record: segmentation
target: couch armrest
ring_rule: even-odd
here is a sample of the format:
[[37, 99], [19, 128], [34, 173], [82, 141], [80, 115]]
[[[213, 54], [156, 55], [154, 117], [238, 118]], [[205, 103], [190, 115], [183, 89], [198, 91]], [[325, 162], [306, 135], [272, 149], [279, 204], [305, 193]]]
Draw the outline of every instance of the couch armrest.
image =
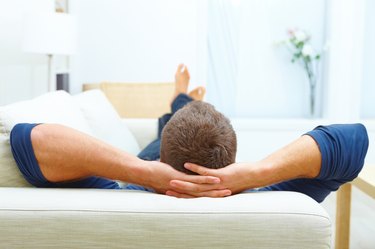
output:
[[118, 190], [9, 188], [0, 188], [0, 231], [1, 237], [0, 248], [157, 248], [217, 248], [233, 248], [237, 249], [248, 248], [330, 248], [331, 238], [331, 223], [327, 214], [319, 204], [307, 196], [292, 192], [268, 192], [246, 193], [224, 198], [177, 199], [172, 197], [145, 192]]
[[155, 139], [156, 139], [157, 135], [158, 121], [157, 119], [140, 119], [130, 118], [126, 118], [122, 120], [132, 133], [136, 139], [141, 149], [142, 149]]

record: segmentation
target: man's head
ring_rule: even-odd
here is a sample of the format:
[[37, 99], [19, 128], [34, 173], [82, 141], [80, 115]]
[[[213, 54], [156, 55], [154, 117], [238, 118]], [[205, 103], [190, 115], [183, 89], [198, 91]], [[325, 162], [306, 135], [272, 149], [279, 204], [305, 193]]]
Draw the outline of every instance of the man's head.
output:
[[193, 101], [175, 113], [162, 131], [160, 158], [162, 162], [166, 163], [178, 170], [187, 173], [192, 174], [192, 172], [185, 169], [183, 165], [187, 162], [195, 163], [202, 166], [213, 168], [221, 168], [226, 166], [235, 162], [237, 143], [236, 135], [230, 123], [229, 119], [219, 112], [211, 105], [207, 103], [199, 101]]

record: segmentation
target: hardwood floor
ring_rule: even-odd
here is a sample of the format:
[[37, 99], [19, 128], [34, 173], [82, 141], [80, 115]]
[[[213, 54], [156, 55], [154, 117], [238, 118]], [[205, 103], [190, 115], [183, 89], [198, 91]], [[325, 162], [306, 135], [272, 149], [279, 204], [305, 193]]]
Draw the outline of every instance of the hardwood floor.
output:
[[[375, 249], [375, 200], [362, 192], [353, 186], [352, 191], [351, 221], [350, 238], [350, 249]], [[335, 221], [336, 201], [336, 193], [329, 195], [321, 205], [326, 209], [332, 220], [333, 232], [332, 248], [334, 248]]]

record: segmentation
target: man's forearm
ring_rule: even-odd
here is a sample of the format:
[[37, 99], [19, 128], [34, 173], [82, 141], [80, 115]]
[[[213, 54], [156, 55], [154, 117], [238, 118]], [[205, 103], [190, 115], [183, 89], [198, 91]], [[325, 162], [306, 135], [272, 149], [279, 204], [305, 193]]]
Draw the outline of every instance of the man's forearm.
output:
[[55, 182], [59, 182], [70, 181], [83, 178], [90, 176], [101, 176], [107, 178], [131, 182], [139, 184], [142, 180], [138, 179], [144, 175], [142, 171], [146, 169], [141, 165], [143, 161], [136, 157], [126, 153], [112, 146], [102, 142], [92, 137], [70, 128], [64, 126], [52, 124], [43, 124], [35, 127], [32, 131], [31, 135], [32, 143], [35, 155], [44, 176], [48, 181]]
[[201, 175], [220, 177], [221, 181], [220, 184], [210, 185], [193, 185], [184, 181], [176, 180], [172, 181], [170, 185], [178, 191], [169, 191], [167, 194], [179, 197], [184, 197], [180, 193], [196, 196], [206, 196], [220, 189], [228, 189], [234, 194], [249, 189], [257, 188], [266, 186], [296, 178], [314, 178], [319, 174], [321, 166], [321, 154], [318, 146], [314, 139], [309, 136], [305, 135], [262, 160], [255, 163], [236, 163], [220, 169], [212, 169], [189, 163], [185, 165], [186, 168]]
[[[175, 180], [170, 183], [175, 190], [168, 191], [167, 194], [183, 198], [186, 194], [194, 196], [206, 196], [213, 193], [218, 190], [228, 189], [234, 194], [244, 190], [273, 185], [280, 182], [285, 182], [284, 186], [278, 185], [274, 190], [291, 190], [306, 193], [318, 201], [322, 201], [329, 192], [336, 189], [342, 184], [353, 180], [359, 173], [363, 166], [369, 143], [366, 127], [361, 124], [336, 124], [327, 126], [319, 126], [293, 142], [262, 160], [255, 163], [236, 163], [220, 169], [210, 169], [194, 164], [185, 164], [186, 168], [201, 175], [219, 177], [221, 180], [220, 184], [206, 185], [189, 183], [179, 180]], [[326, 181], [326, 188], [319, 184], [315, 185], [315, 192], [310, 188], [308, 192], [306, 189], [302, 190], [301, 185], [297, 186], [295, 181], [293, 187], [286, 181], [299, 178], [313, 178], [322, 181]], [[315, 183], [310, 180], [309, 184]], [[268, 187], [267, 190], [273, 190]], [[306, 186], [304, 182], [302, 186]]]
[[247, 188], [261, 187], [296, 178], [314, 178], [319, 175], [322, 161], [320, 151], [318, 146], [314, 139], [308, 135], [304, 135], [288, 145], [273, 153], [264, 159], [256, 163], [249, 172], [249, 182]]
[[[172, 179], [179, 179], [199, 184], [213, 184], [221, 181], [216, 177], [187, 175], [176, 170], [170, 166], [160, 162], [154, 161], [145, 161], [138, 158], [90, 136], [65, 126], [52, 124], [42, 124], [37, 126], [32, 130], [31, 135], [32, 144], [34, 153], [43, 176], [50, 182], [59, 182], [74, 181], [91, 176], [95, 176], [137, 184], [153, 188], [160, 193], [164, 193], [170, 188], [169, 184]], [[219, 194], [225, 195], [229, 195], [231, 192], [219, 191]]]

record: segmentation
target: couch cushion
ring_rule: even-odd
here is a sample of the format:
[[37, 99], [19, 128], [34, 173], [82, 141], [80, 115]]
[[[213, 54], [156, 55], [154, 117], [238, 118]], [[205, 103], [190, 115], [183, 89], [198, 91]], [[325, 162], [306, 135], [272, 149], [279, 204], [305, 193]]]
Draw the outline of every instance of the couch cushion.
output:
[[90, 90], [74, 96], [74, 99], [79, 106], [91, 129], [95, 137], [131, 154], [136, 155], [139, 153], [140, 149], [138, 144], [135, 138], [128, 128], [104, 94], [99, 90]]
[[273, 249], [285, 248], [292, 249], [329, 249], [331, 240], [331, 222], [326, 212], [319, 204], [309, 197], [300, 193], [276, 191], [240, 194], [224, 198], [209, 198], [179, 199], [163, 195], [136, 191], [83, 189], [40, 189], [0, 188], [0, 196], [4, 196], [0, 205], [0, 235], [5, 239], [0, 240], [0, 248], [131, 248], [176, 249], [180, 248], [219, 249], [258, 249], [262, 248]]
[[10, 132], [16, 123], [56, 123], [65, 125], [76, 129], [91, 135], [92, 132], [81, 112], [71, 96], [67, 93], [63, 91], [58, 91], [45, 94], [32, 100], [19, 102], [5, 106], [0, 107], [0, 187], [9, 186], [29, 186], [29, 184], [24, 180], [19, 171], [13, 158], [10, 147], [9, 138]]

